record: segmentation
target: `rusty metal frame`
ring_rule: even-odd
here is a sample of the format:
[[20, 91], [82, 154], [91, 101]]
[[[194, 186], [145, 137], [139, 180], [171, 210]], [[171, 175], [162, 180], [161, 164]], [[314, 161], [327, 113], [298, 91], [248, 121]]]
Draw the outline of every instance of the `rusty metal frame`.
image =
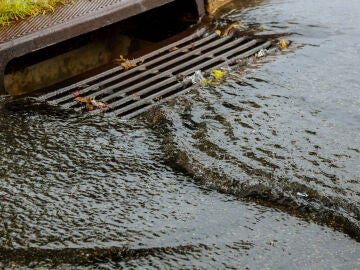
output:
[[[0, 34], [0, 94], [5, 94], [4, 79], [4, 74], [6, 66], [12, 59], [23, 56], [27, 54], [78, 36], [101, 28], [163, 5], [176, 1], [177, 0], [112, 0], [113, 4], [108, 4], [109, 1], [101, 1], [77, 0], [74, 5], [60, 7], [55, 13], [58, 17], [62, 15], [66, 16], [69, 11], [85, 9], [87, 4], [96, 2], [99, 3], [103, 2], [99, 9], [86, 12], [82, 12], [82, 15], [71, 17], [58, 23], [51, 23], [53, 20], [53, 14], [49, 14], [28, 19], [1, 29]], [[203, 0], [195, 0], [199, 17], [202, 17], [205, 13]], [[31, 31], [31, 28], [37, 25], [43, 26], [40, 30]], [[49, 23], [49, 27], [43, 27]], [[19, 35], [20, 30], [24, 33]]]

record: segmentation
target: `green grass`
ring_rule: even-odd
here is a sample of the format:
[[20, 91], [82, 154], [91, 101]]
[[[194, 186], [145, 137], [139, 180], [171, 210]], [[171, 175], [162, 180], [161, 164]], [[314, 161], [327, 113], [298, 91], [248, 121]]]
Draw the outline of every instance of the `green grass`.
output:
[[47, 12], [53, 12], [56, 5], [60, 3], [64, 4], [70, 0], [0, 0], [0, 27], [6, 26], [15, 21], [19, 20], [24, 19], [30, 16], [35, 16], [39, 14], [43, 14]]

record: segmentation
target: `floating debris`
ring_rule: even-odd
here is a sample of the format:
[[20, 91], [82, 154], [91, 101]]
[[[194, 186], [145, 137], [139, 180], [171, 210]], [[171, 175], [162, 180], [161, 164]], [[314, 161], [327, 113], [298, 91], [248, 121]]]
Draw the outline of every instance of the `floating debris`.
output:
[[79, 97], [80, 95], [80, 94], [79, 90], [76, 90], [71, 93], [76, 97]]
[[191, 84], [205, 86], [209, 84], [213, 83], [223, 78], [223, 77], [229, 72], [225, 71], [215, 69], [211, 71], [212, 77], [211, 79], [207, 79], [203, 74], [201, 70], [195, 71], [194, 74], [185, 78], [187, 80], [189, 80], [193, 83]]
[[263, 32], [267, 30], [268, 29], [262, 26], [261, 26], [256, 29], [256, 30], [260, 32]]
[[286, 49], [288, 46], [288, 44], [283, 38], [280, 43], [281, 47], [281, 49]]
[[119, 58], [115, 59], [115, 62], [119, 63], [124, 69], [124, 70], [128, 70], [139, 65], [139, 64], [143, 64], [145, 60], [144, 58], [139, 59], [141, 60], [133, 59], [128, 59], [123, 57], [123, 55], [120, 55]]
[[190, 79], [193, 85], [194, 84], [201, 85], [205, 85], [207, 80], [206, 80], [201, 71], [202, 70], [198, 70], [194, 72], [194, 74], [186, 78], [189, 79]]
[[179, 48], [175, 46], [169, 49], [170, 53], [171, 52], [175, 51], [179, 49]]
[[240, 22], [235, 22], [231, 24], [222, 31], [218, 29], [217, 28], [214, 32], [219, 36], [225, 36], [229, 35], [230, 32], [235, 28], [242, 30], [244, 30], [248, 27], [247, 26]]
[[235, 22], [231, 24], [224, 30], [223, 35], [223, 36], [227, 36], [230, 32], [232, 29], [237, 28], [246, 28], [245, 25], [240, 22]]
[[256, 52], [255, 57], [259, 58], [266, 57], [264, 56], [268, 55], [268, 50], [266, 49], [262, 49], [257, 53]]
[[215, 70], [216, 69], [212, 70], [212, 73], [215, 79], [218, 80], [223, 78], [228, 72], [227, 71]]
[[306, 193], [298, 192], [295, 194], [301, 197], [308, 197], [308, 195]]
[[141, 97], [142, 96], [138, 93], [134, 93], [134, 95], [136, 99], [140, 99]]
[[107, 103], [102, 101], [100, 101], [94, 100], [96, 99], [92, 97], [86, 98], [79, 96], [77, 96], [74, 100], [81, 103], [84, 103], [86, 107], [90, 112], [90, 110], [99, 109], [103, 109], [107, 108]]
[[219, 36], [221, 36], [222, 33], [221, 30], [217, 29], [216, 31], [215, 29], [215, 33]]

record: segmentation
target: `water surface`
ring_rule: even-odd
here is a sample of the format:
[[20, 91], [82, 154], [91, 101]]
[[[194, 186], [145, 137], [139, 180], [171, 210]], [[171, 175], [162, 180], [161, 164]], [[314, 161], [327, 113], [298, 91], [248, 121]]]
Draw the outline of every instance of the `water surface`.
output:
[[0, 178], [0, 212], [2, 223], [0, 230], [0, 267], [38, 267], [64, 269], [100, 268], [191, 269], [360, 269], [359, 225], [360, 187], [360, 78], [357, 66], [360, 56], [359, 2], [355, 0], [346, 1], [270, 1], [237, 1], [216, 15], [215, 22], [220, 25], [233, 21], [240, 21], [249, 26], [266, 28], [265, 33], [287, 32], [294, 45], [287, 50], [231, 72], [223, 83], [200, 88], [137, 119], [125, 122], [110, 116], [94, 116], [48, 107], [25, 100], [14, 103], [6, 97], [0, 100]]

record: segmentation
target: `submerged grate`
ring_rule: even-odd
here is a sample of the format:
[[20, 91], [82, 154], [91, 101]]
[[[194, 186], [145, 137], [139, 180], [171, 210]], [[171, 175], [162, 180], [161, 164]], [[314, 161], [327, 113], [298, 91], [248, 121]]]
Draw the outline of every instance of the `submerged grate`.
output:
[[262, 49], [266, 49], [272, 45], [272, 41], [254, 37], [232, 35], [220, 37], [216, 33], [208, 34], [204, 28], [194, 33], [173, 43], [151, 52], [134, 60], [139, 62], [145, 60], [142, 64], [128, 70], [124, 70], [123, 66], [119, 66], [65, 87], [40, 96], [40, 98], [52, 104], [79, 110], [84, 106], [74, 100], [74, 91], [78, 91], [82, 97], [90, 97], [107, 102], [108, 106], [105, 112], [110, 112], [122, 118], [132, 118], [144, 112], [152, 107], [191, 90], [192, 82], [188, 77], [198, 70], [205, 71], [211, 68], [218, 68], [225, 65], [229, 66], [237, 64], [240, 60], [253, 55]]

